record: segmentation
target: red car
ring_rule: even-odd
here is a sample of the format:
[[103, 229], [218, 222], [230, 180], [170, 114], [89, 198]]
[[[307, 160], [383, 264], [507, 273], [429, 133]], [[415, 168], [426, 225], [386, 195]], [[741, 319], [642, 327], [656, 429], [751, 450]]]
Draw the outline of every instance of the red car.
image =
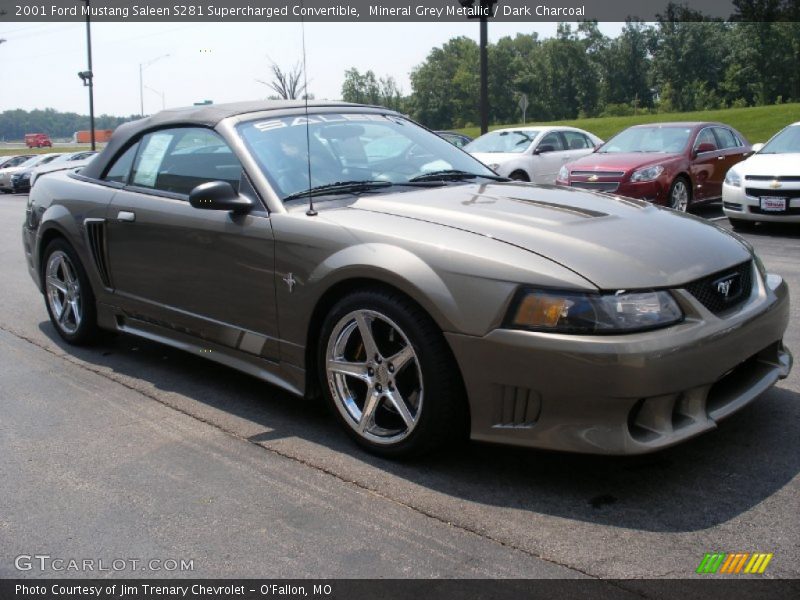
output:
[[606, 192], [649, 201], [683, 211], [692, 204], [721, 199], [723, 179], [729, 168], [751, 154], [751, 145], [742, 134], [731, 127], [720, 123], [706, 122], [676, 122], [633, 126], [620, 132], [592, 153], [561, 167], [556, 184]]
[[33, 148], [52, 147], [52, 142], [47, 134], [39, 133], [30, 133], [25, 135], [25, 143], [28, 148]]

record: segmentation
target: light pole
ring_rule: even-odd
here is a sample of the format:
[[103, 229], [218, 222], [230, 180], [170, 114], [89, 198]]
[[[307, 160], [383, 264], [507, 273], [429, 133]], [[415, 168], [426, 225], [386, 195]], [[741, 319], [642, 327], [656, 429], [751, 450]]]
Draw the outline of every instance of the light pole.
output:
[[93, 82], [92, 59], [91, 34], [90, 21], [90, 0], [83, 0], [86, 4], [86, 26], [87, 48], [88, 70], [78, 74], [83, 81], [84, 86], [88, 86], [89, 90], [90, 131], [91, 141], [91, 147], [92, 151], [96, 151], [95, 126], [93, 96]]
[[144, 88], [143, 79], [143, 70], [159, 60], [170, 56], [170, 54], [164, 54], [150, 60], [144, 63], [139, 63], [139, 73], [140, 95], [140, 113], [143, 118], [144, 116], [144, 107], [143, 92]]
[[144, 87], [150, 91], [151, 91], [160, 96], [161, 96], [162, 102], [162, 110], [165, 109], [165, 92], [157, 90], [149, 86], [145, 85]]

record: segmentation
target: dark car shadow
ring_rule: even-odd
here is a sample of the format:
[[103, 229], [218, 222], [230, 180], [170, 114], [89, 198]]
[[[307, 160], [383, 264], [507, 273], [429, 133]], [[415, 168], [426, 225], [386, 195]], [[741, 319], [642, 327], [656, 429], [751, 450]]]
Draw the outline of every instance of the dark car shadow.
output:
[[794, 238], [796, 239], [800, 238], [800, 224], [794, 223], [758, 222], [753, 227], [742, 232], [747, 235], [771, 237]]
[[251, 436], [249, 441], [267, 445], [290, 437], [307, 440], [362, 465], [370, 465], [414, 484], [462, 500], [608, 525], [654, 532], [682, 532], [706, 529], [739, 516], [780, 490], [800, 472], [800, 446], [796, 443], [800, 432], [800, 395], [780, 386], [723, 423], [719, 429], [657, 454], [628, 457], [598, 457], [471, 443], [448, 452], [414, 462], [393, 462], [370, 456], [354, 446], [320, 402], [299, 399], [275, 387], [195, 355], [127, 335], [110, 336], [100, 345], [89, 348], [75, 348], [62, 343], [49, 322], [42, 322], [39, 329], [66, 352], [90, 364], [141, 380], [166, 392], [174, 392], [188, 399], [192, 415], [215, 409], [248, 421], [264, 431]]

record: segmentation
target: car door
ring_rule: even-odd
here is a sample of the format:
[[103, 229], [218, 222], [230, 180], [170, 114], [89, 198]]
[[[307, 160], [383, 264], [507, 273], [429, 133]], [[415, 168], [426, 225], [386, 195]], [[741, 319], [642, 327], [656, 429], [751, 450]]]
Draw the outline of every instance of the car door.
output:
[[569, 154], [565, 148], [565, 143], [563, 138], [557, 130], [544, 133], [533, 149], [532, 164], [532, 181], [538, 183], [554, 184], [556, 176], [562, 165], [569, 160]]
[[750, 151], [749, 147], [745, 145], [731, 129], [721, 126], [716, 126], [713, 130], [723, 157], [722, 163], [723, 175], [723, 181], [725, 175], [730, 168], [747, 157]]
[[[121, 158], [130, 161], [132, 167], [112, 199], [107, 212], [107, 250], [111, 283], [119, 303], [132, 318], [274, 361], [278, 359], [277, 328], [274, 281], [274, 242], [269, 215], [258, 198], [234, 153], [214, 131], [200, 128], [172, 128], [147, 134]], [[255, 200], [259, 208], [247, 214], [193, 208], [188, 201], [188, 193], [201, 182], [226, 180], [240, 192]], [[124, 164], [116, 172], [126, 172]]]
[[564, 138], [566, 160], [563, 162], [570, 162], [589, 154], [594, 151], [594, 144], [588, 136], [579, 131], [567, 130], [561, 132]]
[[718, 143], [712, 127], [705, 127], [698, 132], [692, 147], [692, 170], [694, 182], [694, 199], [699, 200], [708, 200], [721, 197], [722, 183], [726, 172], [725, 163], [725, 152], [718, 147]]

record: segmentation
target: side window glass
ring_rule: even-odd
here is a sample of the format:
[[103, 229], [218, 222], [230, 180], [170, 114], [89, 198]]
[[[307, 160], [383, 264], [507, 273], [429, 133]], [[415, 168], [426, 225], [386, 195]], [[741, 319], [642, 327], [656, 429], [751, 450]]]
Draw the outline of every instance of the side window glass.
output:
[[738, 147], [740, 145], [737, 139], [731, 130], [726, 128], [718, 127], [715, 129], [715, 133], [718, 139], [720, 148], [725, 149]]
[[564, 131], [563, 134], [565, 138], [568, 150], [577, 150], [591, 148], [592, 146], [586, 136], [578, 132], [570, 131]]
[[702, 144], [711, 144], [716, 150], [717, 146], [717, 142], [711, 128], [706, 128], [699, 133], [695, 143], [695, 148], [697, 148]]
[[551, 132], [546, 134], [539, 143], [537, 147], [540, 151], [560, 151], [564, 150], [561, 137], [557, 132]]
[[138, 147], [138, 143], [133, 145], [120, 156], [116, 160], [107, 171], [102, 180], [126, 184], [127, 183], [135, 155]]
[[141, 150], [137, 157], [132, 178], [133, 185], [184, 195], [188, 195], [195, 186], [211, 181], [225, 181], [238, 191], [242, 168], [238, 160], [224, 141], [214, 131], [198, 128], [182, 128], [159, 131], [149, 134], [143, 138]]

